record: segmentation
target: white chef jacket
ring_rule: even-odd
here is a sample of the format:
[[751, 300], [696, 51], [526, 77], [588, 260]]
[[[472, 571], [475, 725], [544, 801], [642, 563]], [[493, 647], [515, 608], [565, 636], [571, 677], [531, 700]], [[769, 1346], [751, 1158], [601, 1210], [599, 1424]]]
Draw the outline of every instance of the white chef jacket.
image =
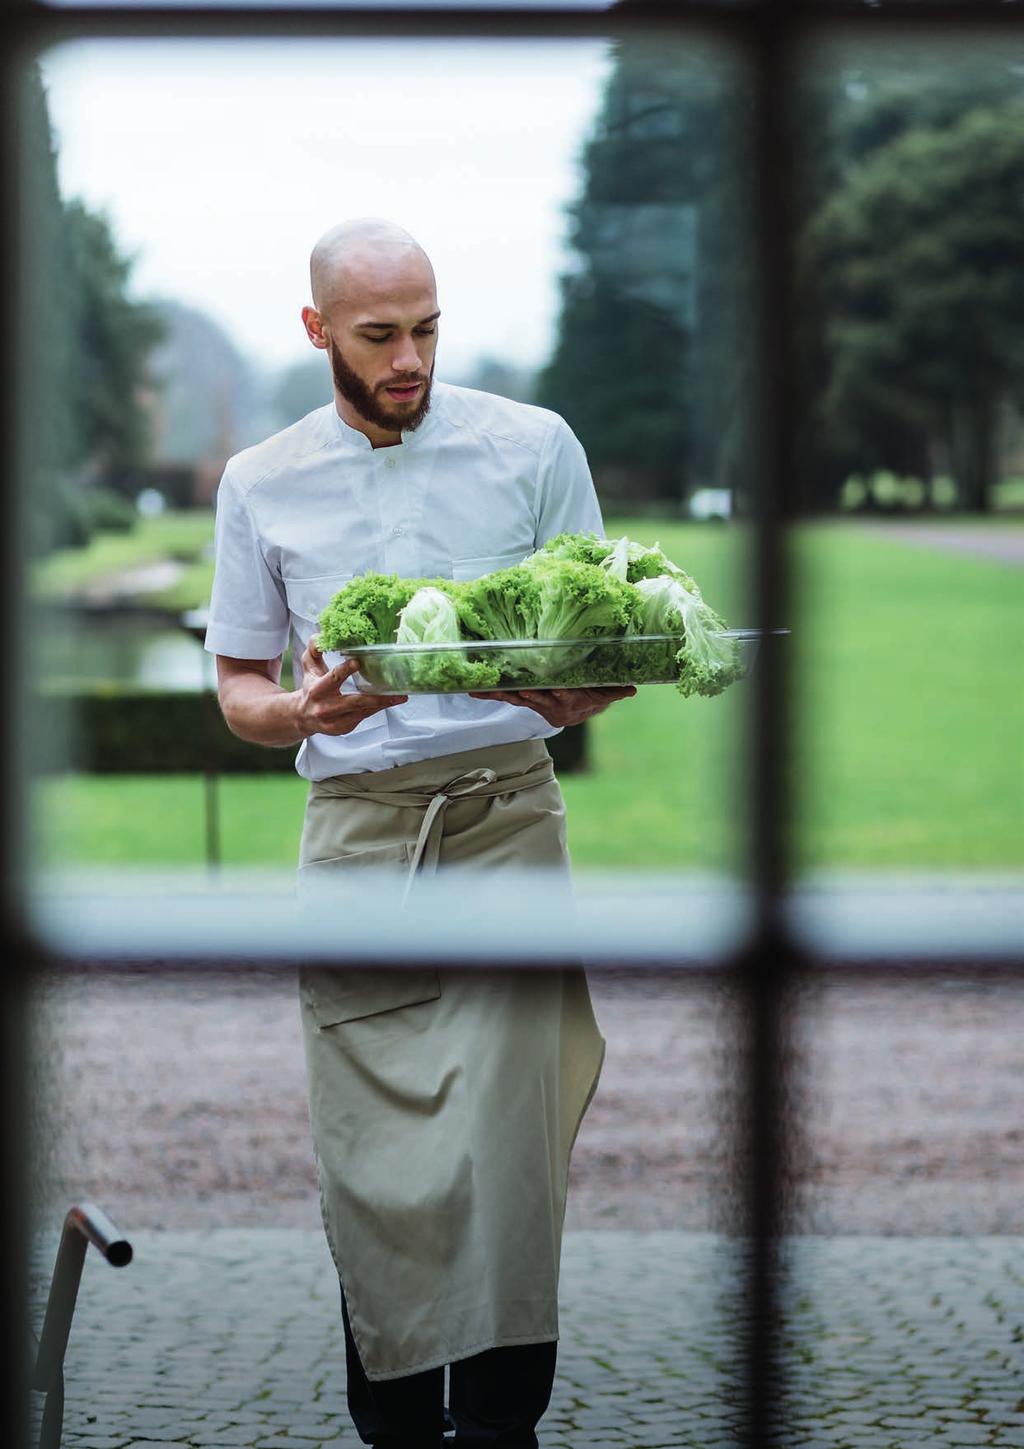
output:
[[[562, 418], [547, 410], [477, 391], [436, 382], [428, 415], [416, 430], [403, 432], [401, 444], [377, 449], [339, 416], [334, 401], [228, 461], [217, 496], [215, 573], [205, 647], [210, 653], [246, 659], [276, 659], [292, 637], [295, 683], [301, 683], [300, 657], [327, 602], [349, 579], [368, 571], [419, 577], [471, 578], [518, 562], [547, 539], [563, 531], [603, 531], [601, 515], [583, 448]], [[441, 755], [558, 733], [533, 710], [458, 695], [410, 695], [408, 702], [377, 713], [346, 736], [314, 735], [301, 744], [295, 764], [300, 775], [312, 780], [403, 765]]]

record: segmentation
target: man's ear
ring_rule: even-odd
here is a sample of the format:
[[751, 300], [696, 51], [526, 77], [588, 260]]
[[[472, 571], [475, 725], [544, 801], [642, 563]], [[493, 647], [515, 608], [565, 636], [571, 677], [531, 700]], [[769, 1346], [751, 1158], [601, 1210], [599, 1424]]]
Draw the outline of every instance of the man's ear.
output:
[[321, 317], [318, 311], [314, 307], [307, 306], [302, 309], [301, 315], [308, 339], [313, 345], [324, 351], [328, 345], [328, 340], [325, 334]]

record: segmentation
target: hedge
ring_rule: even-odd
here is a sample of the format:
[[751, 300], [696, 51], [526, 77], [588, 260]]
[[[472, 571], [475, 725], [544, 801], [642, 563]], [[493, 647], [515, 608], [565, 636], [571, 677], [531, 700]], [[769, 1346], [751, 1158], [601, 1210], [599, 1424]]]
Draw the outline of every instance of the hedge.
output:
[[[270, 748], [241, 741], [227, 729], [213, 693], [110, 689], [81, 692], [70, 697], [47, 694], [47, 709], [57, 711], [57, 726], [48, 748], [38, 741], [41, 769], [65, 769], [98, 774], [182, 774], [213, 770], [219, 773], [254, 774], [294, 770], [295, 747]], [[579, 772], [587, 767], [585, 726], [570, 727], [546, 742], [559, 773]]]

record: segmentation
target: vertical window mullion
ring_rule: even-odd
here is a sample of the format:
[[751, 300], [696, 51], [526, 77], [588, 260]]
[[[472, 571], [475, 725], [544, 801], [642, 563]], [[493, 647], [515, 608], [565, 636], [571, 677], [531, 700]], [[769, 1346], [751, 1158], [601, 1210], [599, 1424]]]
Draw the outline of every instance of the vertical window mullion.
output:
[[[755, 905], [754, 937], [739, 966], [743, 990], [747, 1100], [738, 1130], [744, 1137], [740, 1159], [746, 1166], [746, 1430], [751, 1449], [767, 1444], [772, 1431], [780, 1430], [784, 1369], [782, 1361], [780, 1243], [784, 1227], [782, 1207], [786, 1161], [785, 996], [796, 958], [782, 911], [788, 872], [786, 855], [788, 806], [785, 767], [787, 736], [785, 650], [765, 648], [752, 681], [749, 746], [752, 766], [750, 807], [752, 887]], [[784, 530], [794, 461], [795, 383], [791, 298], [793, 133], [789, 120], [794, 86], [794, 27], [784, 0], [778, 0], [755, 18], [747, 36], [752, 88], [750, 178], [753, 228], [754, 318], [751, 467], [755, 508], [753, 611], [759, 628], [785, 627], [789, 622]]]

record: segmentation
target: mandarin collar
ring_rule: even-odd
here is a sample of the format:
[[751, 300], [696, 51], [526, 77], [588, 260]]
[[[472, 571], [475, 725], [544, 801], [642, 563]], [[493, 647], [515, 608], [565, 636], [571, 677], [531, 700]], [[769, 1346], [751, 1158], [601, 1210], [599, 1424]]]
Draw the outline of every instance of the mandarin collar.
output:
[[[441, 408], [440, 385], [435, 381], [432, 389], [430, 409], [418, 428], [411, 430], [402, 430], [401, 441], [396, 447], [415, 447], [436, 425], [438, 414]], [[389, 451], [388, 449], [375, 450], [366, 434], [350, 426], [341, 416], [337, 409], [336, 403], [332, 399], [331, 410], [339, 439], [345, 444], [355, 450], [364, 452]]]

